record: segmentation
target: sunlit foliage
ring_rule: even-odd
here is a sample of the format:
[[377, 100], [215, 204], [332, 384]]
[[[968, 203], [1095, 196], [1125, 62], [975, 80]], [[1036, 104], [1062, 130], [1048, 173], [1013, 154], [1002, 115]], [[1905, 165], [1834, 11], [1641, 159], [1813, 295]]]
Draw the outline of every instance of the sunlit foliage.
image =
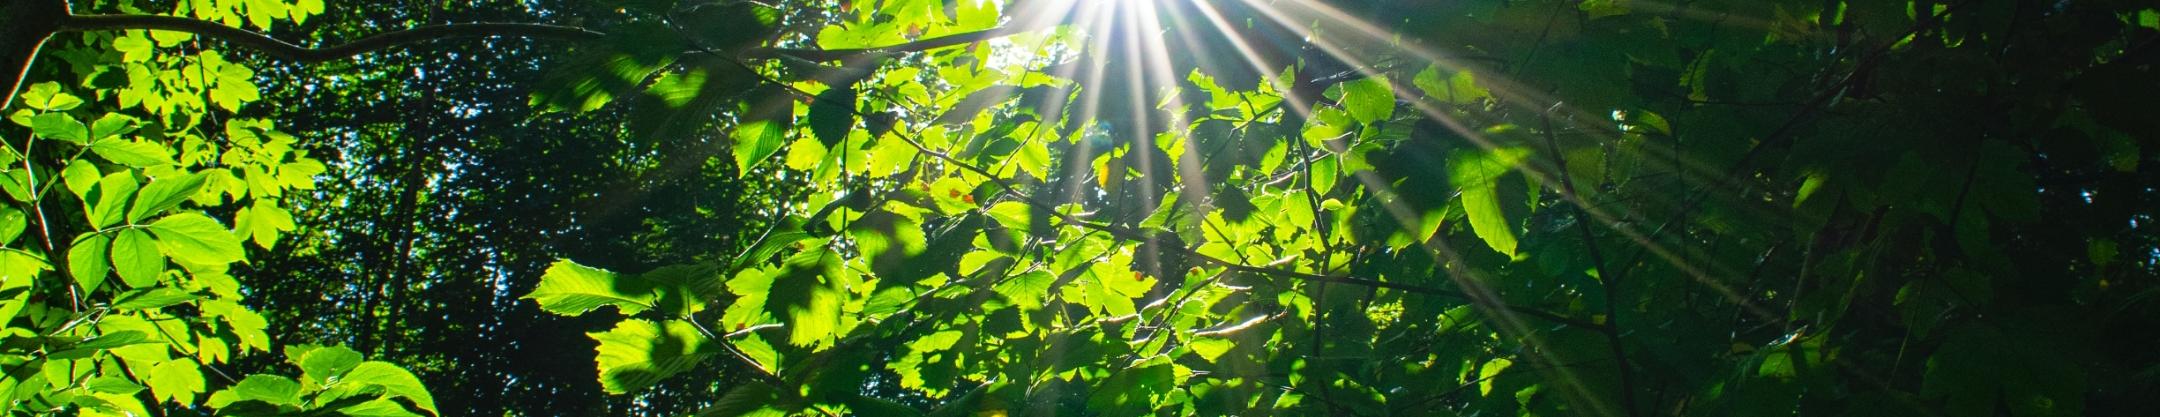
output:
[[[802, 186], [771, 194], [756, 230], [734, 230], [733, 252], [674, 254], [664, 267], [642, 259], [560, 259], [534, 277], [522, 298], [546, 313], [595, 320], [589, 366], [603, 392], [626, 396], [717, 368], [748, 375], [693, 409], [637, 411], [733, 415], [2107, 415], [2140, 413], [2160, 394], [2160, 310], [2152, 153], [2160, 95], [2160, 10], [2130, 1], [1503, 1], [1499, 0], [637, 1], [571, 22], [590, 29], [531, 83], [534, 112], [623, 114], [611, 141], [716, 144], [684, 165], [729, 167], [744, 181]], [[118, 31], [70, 36], [10, 112], [3, 184], [12, 204], [0, 212], [0, 314], [9, 317], [2, 385], [15, 411], [121, 414], [168, 408], [246, 415], [324, 411], [353, 415], [436, 414], [433, 399], [411, 373], [343, 347], [283, 346], [299, 377], [225, 374], [216, 365], [275, 348], [228, 268], [295, 229], [285, 198], [329, 169], [300, 153], [275, 121], [231, 116], [262, 98], [248, 65], [171, 32]], [[321, 4], [184, 2], [177, 13], [262, 30], [320, 12]], [[645, 237], [711, 231], [655, 226]]]

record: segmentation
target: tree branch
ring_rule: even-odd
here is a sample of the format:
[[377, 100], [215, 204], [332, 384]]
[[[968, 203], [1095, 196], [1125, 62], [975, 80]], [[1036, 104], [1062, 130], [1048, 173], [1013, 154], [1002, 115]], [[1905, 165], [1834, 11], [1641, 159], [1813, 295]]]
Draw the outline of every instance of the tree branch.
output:
[[[256, 50], [277, 58], [304, 63], [317, 63], [338, 60], [421, 42], [455, 38], [511, 37], [589, 41], [605, 37], [605, 33], [579, 27], [531, 23], [466, 23], [430, 25], [376, 34], [346, 43], [316, 48], [304, 47], [257, 32], [209, 21], [173, 16], [151, 15], [71, 15], [63, 2], [44, 0], [16, 3], [11, 0], [0, 11], [6, 11], [0, 20], [7, 28], [0, 32], [0, 62], [13, 78], [0, 77], [0, 87], [6, 87], [5, 94], [0, 96], [0, 108], [10, 104], [40, 45], [53, 33], [117, 30], [157, 30], [189, 33]], [[743, 50], [736, 56], [746, 59], [776, 59], [786, 57], [818, 62], [836, 61], [872, 55], [919, 52], [982, 41], [1047, 27], [1039, 24], [1008, 26], [918, 40], [889, 46], [851, 49], [753, 48]]]
[[456, 38], [504, 36], [509, 37], [542, 38], [582, 41], [600, 38], [603, 33], [582, 28], [532, 23], [466, 23], [424, 26], [372, 35], [347, 43], [318, 48], [307, 48], [270, 37], [260, 33], [207, 21], [180, 17], [151, 15], [87, 15], [68, 17], [58, 30], [71, 32], [139, 29], [184, 32], [217, 39], [236, 45], [254, 49], [275, 57], [305, 63], [316, 63], [337, 60], [423, 41]]
[[1622, 300], [1619, 294], [1619, 288], [1623, 281], [1622, 274], [1608, 269], [1592, 229], [1592, 220], [1585, 212], [1586, 202], [1577, 192], [1564, 155], [1558, 145], [1555, 131], [1551, 121], [1551, 112], [1561, 106], [1556, 104], [1540, 115], [1545, 139], [1560, 183], [1559, 190], [1570, 204], [1578, 232], [1594, 269], [1598, 271], [1605, 301], [1605, 311], [1604, 334], [1614, 358], [1619, 363], [1617, 367], [1623, 406], [1628, 416], [1642, 416], [1636, 401], [1632, 365], [1622, 339], [1618, 306]]
[[910, 53], [966, 44], [983, 41], [1040, 29], [1031, 25], [1012, 25], [977, 31], [960, 33], [875, 48], [838, 49], [762, 48], [753, 48], [745, 51], [739, 56], [750, 59], [774, 59], [784, 57], [789, 57], [818, 62], [836, 61], [875, 54]]

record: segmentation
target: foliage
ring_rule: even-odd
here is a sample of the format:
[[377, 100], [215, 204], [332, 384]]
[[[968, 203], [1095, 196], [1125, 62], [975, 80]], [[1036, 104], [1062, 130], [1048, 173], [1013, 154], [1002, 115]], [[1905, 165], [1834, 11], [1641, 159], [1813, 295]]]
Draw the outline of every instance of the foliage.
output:
[[[132, 31], [84, 36], [52, 49], [48, 81], [30, 85], [6, 118], [19, 129], [5, 131], [7, 149], [0, 156], [8, 204], [0, 212], [5, 301], [0, 310], [7, 326], [0, 350], [0, 400], [11, 414], [166, 415], [166, 409], [190, 409], [234, 415], [264, 415], [322, 411], [358, 415], [435, 415], [432, 399], [411, 373], [386, 362], [361, 362], [359, 353], [340, 347], [288, 347], [285, 352], [307, 375], [300, 381], [272, 374], [236, 376], [221, 369], [237, 357], [274, 348], [263, 316], [244, 305], [246, 292], [228, 271], [249, 258], [244, 244], [271, 250], [294, 227], [285, 196], [310, 189], [327, 166], [295, 149], [298, 140], [269, 121], [231, 115], [261, 98], [253, 70], [219, 52], [163, 53], [191, 44], [188, 35]], [[321, 2], [255, 2], [223, 4], [183, 3], [175, 14], [267, 27], [279, 20], [302, 20], [322, 10]]]
[[[594, 343], [585, 333], [608, 330], [613, 318], [560, 318], [520, 299], [559, 255], [594, 260], [597, 267], [640, 270], [735, 250], [740, 235], [763, 231], [762, 205], [792, 194], [787, 182], [756, 174], [740, 179], [728, 161], [724, 133], [691, 127], [668, 139], [635, 133], [625, 125], [648, 106], [667, 106], [663, 101], [622, 100], [588, 113], [537, 113], [525, 104], [549, 68], [572, 64], [559, 42], [499, 37], [428, 42], [319, 65], [293, 65], [266, 59], [260, 74], [269, 106], [252, 106], [250, 111], [306, 136], [305, 149], [334, 168], [318, 177], [318, 186], [290, 206], [296, 226], [276, 250], [254, 257], [239, 276], [279, 344], [346, 344], [376, 359], [405, 365], [427, 383], [444, 415], [638, 415], [693, 408], [710, 403], [746, 373], [713, 364], [633, 395], [605, 396], [591, 366], [563, 366], [593, 361]], [[545, 21], [605, 28], [620, 22], [606, 3], [497, 1], [456, 3], [439, 9], [414, 7], [334, 7], [282, 38], [345, 41], [426, 22], [502, 22]], [[256, 360], [243, 366], [276, 366]]]
[[[2159, 241], [2153, 232], [2153, 108], [2160, 108], [2160, 10], [2127, 1], [1526, 1], [1026, 2], [901, 0], [781, 2], [639, 0], [568, 18], [607, 34], [550, 60], [525, 89], [416, 74], [425, 89], [398, 90], [406, 70], [360, 70], [361, 87], [325, 88], [299, 105], [354, 113], [356, 97], [389, 97], [406, 107], [372, 124], [340, 125], [301, 109], [265, 119], [223, 117], [262, 97], [252, 70], [213, 51], [171, 55], [187, 36], [94, 33], [54, 54], [69, 65], [25, 93], [0, 164], [12, 211], [0, 211], [0, 315], [10, 316], [4, 387], [20, 412], [135, 412], [168, 404], [220, 412], [436, 413], [425, 375], [542, 375], [450, 365], [443, 346], [478, 339], [561, 358], [564, 333], [583, 333], [599, 392], [639, 396], [613, 412], [718, 415], [2121, 415], [2144, 410], [2159, 393]], [[264, 282], [268, 315], [244, 308], [233, 266], [299, 231], [307, 251], [255, 272], [361, 276], [362, 284]], [[256, 374], [213, 387], [202, 372], [272, 345], [267, 322], [358, 311], [277, 334], [300, 378]], [[290, 203], [326, 172], [269, 121], [290, 118], [345, 136], [336, 187]], [[322, 11], [313, 5], [254, 2], [179, 9], [203, 19], [264, 29]], [[518, 141], [498, 102], [439, 91], [520, 92], [545, 138]], [[711, 190], [766, 202], [757, 219], [708, 198]], [[389, 351], [423, 372], [360, 360], [360, 351]], [[414, 116], [486, 113], [485, 129]], [[493, 192], [421, 192], [443, 181], [497, 186]], [[545, 345], [473, 334], [543, 330]], [[478, 315], [512, 303], [508, 289], [532, 301], [518, 314]], [[291, 343], [308, 331], [360, 350]], [[460, 216], [528, 209], [528, 216], [502, 222]]]
[[[806, 199], [782, 203], [783, 225], [740, 254], [634, 274], [559, 262], [527, 298], [556, 314], [621, 313], [615, 329], [596, 333], [599, 375], [612, 392], [634, 390], [701, 361], [724, 361], [765, 373], [700, 414], [1355, 415], [1690, 415], [1824, 414], [2071, 415], [2126, 412], [2155, 390], [2150, 354], [2122, 350], [2123, 340], [2150, 340], [2153, 273], [2150, 251], [2149, 201], [2151, 128], [2121, 113], [2151, 100], [2065, 86], [2152, 89], [2150, 10], [2120, 2], [2073, 1], [2042, 8], [2002, 2], [1295, 2], [1111, 3], [1112, 24], [1064, 19], [1060, 28], [909, 54], [870, 54], [819, 63], [712, 60], [741, 54], [726, 45], [698, 46], [698, 22], [670, 21], [689, 36], [635, 32], [578, 51], [601, 68], [568, 67], [535, 102], [573, 111], [640, 94], [676, 98], [668, 79], [725, 76], [682, 102], [749, 110], [785, 92], [800, 120], [728, 111], [741, 170], [777, 165], [811, 179]], [[894, 45], [1026, 20], [1003, 3], [889, 1], [838, 6], [827, 15], [783, 15], [768, 43], [830, 50]], [[1145, 34], [1188, 23], [1211, 11], [1254, 33], [1313, 31], [1304, 47], [1227, 48], [1244, 33], [1196, 41], [1217, 58], [1262, 62], [1258, 71], [1231, 70], [1148, 49]], [[632, 9], [655, 22], [674, 8]], [[1379, 35], [1336, 16], [1381, 24]]]

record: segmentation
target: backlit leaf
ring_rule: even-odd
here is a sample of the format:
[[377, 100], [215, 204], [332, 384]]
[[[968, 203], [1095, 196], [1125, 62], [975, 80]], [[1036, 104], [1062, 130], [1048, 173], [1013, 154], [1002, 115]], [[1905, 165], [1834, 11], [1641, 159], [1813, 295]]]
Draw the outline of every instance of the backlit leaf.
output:
[[1470, 150], [1459, 150], [1449, 155], [1450, 182], [1458, 188], [1462, 206], [1476, 235], [1483, 240], [1494, 250], [1504, 254], [1515, 255], [1517, 247], [1516, 229], [1502, 209], [1502, 204], [1516, 204], [1502, 200], [1503, 195], [1518, 196], [1519, 191], [1511, 190], [1504, 194], [1498, 185], [1500, 177], [1509, 173], [1517, 162], [1528, 154], [1527, 150], [1507, 148], [1490, 151]]
[[589, 267], [567, 260], [559, 260], [544, 273], [534, 291], [521, 298], [535, 300], [543, 310], [560, 315], [579, 315], [604, 306], [614, 306], [626, 314], [635, 314], [654, 307], [656, 299], [653, 286], [642, 280], [622, 276], [612, 272]]
[[717, 353], [717, 347], [710, 344], [694, 325], [679, 321], [669, 321], [662, 323], [634, 319], [619, 322], [613, 330], [587, 334], [599, 343], [596, 360], [603, 389], [612, 394], [622, 394], [640, 390], [678, 373], [691, 369], [700, 362]]
[[158, 243], [147, 233], [139, 229], [127, 229], [119, 232], [111, 241], [111, 258], [113, 269], [130, 287], [141, 288], [155, 286], [166, 265], [166, 256], [158, 249]]
[[174, 259], [181, 262], [208, 265], [220, 265], [240, 260], [244, 255], [240, 242], [231, 232], [216, 221], [202, 215], [193, 213], [178, 213], [160, 219], [147, 227], [156, 235], [159, 246]]

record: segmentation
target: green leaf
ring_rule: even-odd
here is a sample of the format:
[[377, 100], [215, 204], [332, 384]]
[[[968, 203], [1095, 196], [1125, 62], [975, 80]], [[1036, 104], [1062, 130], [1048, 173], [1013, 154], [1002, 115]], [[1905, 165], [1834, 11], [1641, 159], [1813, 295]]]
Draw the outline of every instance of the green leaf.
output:
[[145, 167], [167, 165], [174, 163], [165, 147], [157, 144], [139, 141], [126, 140], [115, 137], [99, 140], [90, 144], [91, 151], [109, 161], [133, 167]]
[[200, 296], [168, 287], [133, 290], [115, 297], [114, 308], [118, 310], [133, 310], [156, 309], [191, 301], [201, 298]]
[[1386, 78], [1379, 75], [1342, 83], [1343, 93], [1341, 100], [1342, 105], [1356, 121], [1362, 124], [1370, 124], [1391, 118], [1395, 109], [1395, 98], [1392, 86]]
[[1020, 307], [1032, 310], [1043, 306], [1056, 277], [1047, 271], [1035, 270], [1000, 282], [993, 286], [994, 291]]
[[896, 402], [866, 395], [852, 394], [848, 396], [844, 402], [850, 410], [862, 415], [901, 417], [911, 417], [924, 415], [921, 411]]
[[1193, 340], [1189, 345], [1193, 352], [1208, 361], [1213, 362], [1225, 354], [1231, 349], [1235, 347], [1235, 342], [1223, 338], [1213, 337], [1202, 337]]
[[694, 28], [726, 28], [726, 30], [705, 30], [693, 31], [689, 34], [697, 39], [699, 46], [724, 51], [732, 51], [752, 46], [771, 37], [782, 12], [777, 8], [756, 2], [711, 2], [671, 14], [671, 18], [676, 24]]
[[1491, 93], [1476, 83], [1473, 73], [1466, 70], [1446, 71], [1453, 75], [1443, 76], [1438, 64], [1428, 67], [1416, 75], [1413, 82], [1426, 96], [1443, 102], [1455, 104], [1473, 104], [1491, 98]]
[[156, 180], [138, 190], [132, 206], [125, 217], [128, 223], [137, 223], [153, 215], [177, 206], [191, 197], [201, 189], [205, 183], [205, 176], [198, 174], [188, 174], [175, 177]]
[[238, 239], [216, 221], [202, 215], [193, 213], [179, 213], [162, 218], [148, 226], [157, 237], [158, 244], [174, 259], [186, 263], [209, 265], [220, 265], [243, 259], [244, 252]]
[[268, 326], [267, 319], [234, 301], [214, 299], [201, 301], [198, 305], [204, 316], [221, 318], [228, 325], [231, 332], [239, 341], [243, 347], [248, 347], [267, 352], [271, 345], [271, 340], [265, 330]]
[[278, 182], [286, 187], [294, 189], [309, 190], [315, 189], [315, 177], [327, 171], [327, 167], [314, 159], [300, 159], [295, 162], [280, 164], [276, 175]]
[[328, 388], [358, 392], [365, 390], [380, 389], [385, 397], [402, 398], [411, 401], [414, 405], [430, 414], [439, 414], [432, 397], [420, 380], [410, 372], [391, 363], [379, 361], [366, 361], [355, 366], [329, 383]]
[[752, 383], [737, 385], [719, 398], [713, 405], [699, 411], [695, 417], [728, 417], [751, 416], [787, 415], [768, 407], [775, 404], [775, 390], [768, 385]]
[[4, 244], [13, 243], [21, 234], [27, 226], [27, 217], [22, 211], [11, 208], [0, 208], [0, 244]]
[[849, 134], [855, 124], [856, 92], [851, 86], [835, 86], [818, 94], [810, 107], [807, 121], [814, 135], [823, 145], [830, 148], [844, 140]]
[[1021, 144], [1011, 163], [1026, 172], [1031, 176], [1038, 179], [1047, 178], [1048, 171], [1052, 167], [1047, 143], [1041, 140], [1029, 140]]
[[256, 200], [254, 206], [243, 208], [236, 213], [235, 232], [244, 238], [251, 238], [260, 246], [266, 249], [275, 249], [275, 243], [282, 232], [295, 230], [296, 226], [292, 214], [287, 210], [267, 200]]
[[0, 251], [0, 297], [9, 297], [5, 302], [0, 302], [0, 322], [11, 320], [27, 305], [31, 293], [29, 289], [33, 282], [37, 280], [43, 272], [49, 270], [51, 266], [42, 259], [22, 251]]
[[165, 256], [159, 251], [156, 241], [147, 233], [139, 229], [126, 229], [119, 232], [111, 243], [111, 259], [114, 270], [130, 287], [139, 288], [155, 286], [166, 265]]
[[1631, 13], [1631, 8], [1626, 0], [1584, 0], [1577, 5], [1578, 9], [1586, 13], [1590, 19], [1595, 19], [1613, 16], [1625, 15]]
[[774, 276], [765, 304], [766, 311], [774, 317], [782, 319], [789, 330], [788, 342], [796, 346], [809, 347], [825, 347], [838, 338], [836, 332], [841, 324], [841, 311], [846, 301], [849, 284], [840, 264], [841, 257], [828, 248], [817, 247], [787, 259], [784, 269]]
[[47, 138], [60, 140], [78, 144], [86, 143], [89, 139], [89, 129], [83, 123], [64, 113], [44, 113], [31, 117], [31, 126], [33, 133]]
[[88, 199], [88, 194], [91, 189], [98, 184], [103, 175], [97, 168], [94, 163], [79, 159], [72, 162], [61, 172], [61, 176], [67, 188], [79, 198]]
[[[110, 236], [102, 234], [87, 234], [70, 246], [67, 260], [70, 273], [85, 294], [94, 293], [101, 285], [112, 269], [109, 254], [109, 248], [112, 240]], [[156, 249], [152, 246], [153, 254]], [[158, 263], [162, 264], [161, 257]]]
[[52, 358], [72, 359], [90, 358], [98, 352], [121, 347], [144, 344], [164, 344], [163, 340], [154, 340], [141, 331], [127, 330], [107, 332], [103, 334], [70, 346], [66, 349], [52, 354]]
[[125, 211], [139, 187], [133, 175], [128, 172], [117, 172], [104, 177], [95, 185], [95, 196], [85, 201], [87, 208], [85, 214], [93, 226], [101, 228], [120, 223], [124, 218]]
[[114, 39], [113, 46], [114, 50], [122, 53], [122, 61], [127, 62], [139, 62], [147, 60], [155, 54], [155, 46], [150, 40], [137, 36], [122, 36]]
[[1312, 163], [1310, 169], [1312, 173], [1309, 177], [1310, 184], [1315, 192], [1321, 195], [1329, 195], [1344, 175], [1340, 172], [1340, 163], [1336, 156], [1323, 154]]
[[298, 360], [298, 366], [303, 370], [303, 376], [319, 385], [329, 384], [332, 380], [346, 374], [362, 363], [363, 357], [360, 353], [344, 346], [328, 346], [307, 350]]
[[[636, 110], [628, 113], [624, 126], [630, 134], [643, 140], [656, 142], [685, 140], [708, 130], [718, 116], [728, 114], [723, 106], [735, 102], [749, 87], [757, 85], [754, 75], [733, 64], [723, 64], [715, 57], [701, 57], [683, 65], [686, 69], [664, 73], [651, 82], [633, 104]], [[753, 98], [771, 100], [772, 96]]]
[[624, 314], [636, 314], [655, 307], [656, 298], [653, 285], [643, 280], [619, 275], [609, 271], [589, 267], [567, 260], [559, 260], [544, 273], [534, 291], [521, 298], [535, 300], [543, 310], [559, 315], [576, 316], [604, 306], [614, 306]]
[[7, 170], [0, 174], [0, 191], [4, 191], [9, 197], [19, 202], [29, 202], [32, 198], [32, 193], [29, 186], [28, 170]]
[[871, 171], [869, 175], [873, 178], [884, 178], [904, 172], [911, 168], [914, 162], [920, 155], [919, 150], [904, 140], [896, 137], [889, 136], [877, 140], [871, 151], [870, 159]]
[[673, 375], [687, 370], [716, 353], [716, 349], [693, 324], [680, 321], [669, 321], [664, 324], [634, 319], [621, 322], [611, 331], [588, 333], [598, 343], [596, 364], [603, 389], [610, 394], [623, 394], [643, 389]]
[[133, 395], [145, 388], [123, 377], [113, 376], [100, 376], [92, 379], [85, 384], [86, 387], [95, 392], [122, 395]]
[[149, 386], [156, 398], [163, 401], [171, 401], [183, 404], [192, 404], [197, 394], [204, 392], [206, 384], [198, 365], [188, 360], [170, 360], [160, 363], [151, 369], [148, 377], [144, 380]]
[[258, 374], [247, 377], [230, 389], [242, 400], [254, 400], [279, 405], [300, 405], [301, 384], [284, 376]]
[[135, 131], [139, 126], [140, 121], [133, 117], [117, 113], [109, 113], [102, 116], [91, 124], [89, 137], [92, 142], [116, 137]]
[[823, 163], [829, 152], [828, 148], [814, 137], [802, 137], [795, 140], [789, 148], [784, 160], [785, 165], [791, 169], [807, 171], [817, 168]]
[[801, 242], [815, 237], [811, 234], [802, 230], [799, 219], [791, 218], [784, 221], [785, 223], [759, 239], [752, 247], [731, 261], [729, 270], [741, 270], [763, 262], [768, 262], [770, 258], [784, 250]]
[[1021, 91], [1018, 87], [1003, 85], [996, 85], [974, 91], [948, 108], [936, 119], [934, 123], [949, 125], [956, 125], [971, 122], [983, 111], [993, 106], [1007, 102], [1014, 98], [1019, 97]]
[[1449, 157], [1450, 180], [1460, 190], [1462, 207], [1469, 218], [1473, 232], [1495, 250], [1511, 256], [1516, 254], [1517, 242], [1515, 228], [1502, 211], [1503, 202], [1497, 185], [1500, 177], [1508, 173], [1521, 158], [1528, 154], [1527, 150], [1516, 148], [1503, 148], [1488, 152], [1474, 149], [1458, 150], [1451, 153]]
[[681, 33], [665, 25], [645, 23], [623, 25], [609, 30], [607, 38], [588, 43], [594, 48], [573, 55], [538, 81], [530, 100], [533, 105], [549, 111], [562, 110], [581, 112], [596, 110], [647, 81], [656, 72], [675, 63], [681, 52], [688, 49], [680, 43]]
[[32, 85], [23, 91], [21, 96], [25, 104], [32, 108], [44, 111], [64, 111], [73, 109], [84, 103], [80, 98], [61, 91], [59, 84], [54, 82], [44, 82]]
[[338, 414], [353, 417], [420, 417], [424, 415], [410, 411], [405, 405], [388, 398], [380, 398], [347, 406], [337, 409]]
[[746, 122], [735, 127], [732, 137], [735, 141], [733, 150], [739, 175], [747, 175], [756, 164], [769, 158], [786, 144], [786, 134], [789, 128], [784, 122], [773, 120], [758, 120]]

